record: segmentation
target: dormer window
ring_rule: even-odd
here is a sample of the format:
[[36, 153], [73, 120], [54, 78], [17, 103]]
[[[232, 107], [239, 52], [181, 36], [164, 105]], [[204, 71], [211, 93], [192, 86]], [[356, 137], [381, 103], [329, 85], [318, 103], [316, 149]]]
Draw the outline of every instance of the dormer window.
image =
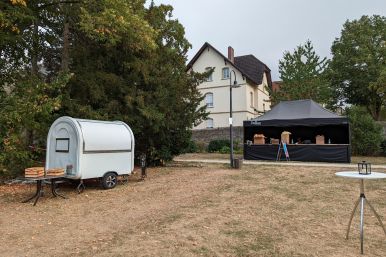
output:
[[229, 67], [224, 67], [222, 70], [222, 79], [229, 79], [230, 75], [230, 72]]

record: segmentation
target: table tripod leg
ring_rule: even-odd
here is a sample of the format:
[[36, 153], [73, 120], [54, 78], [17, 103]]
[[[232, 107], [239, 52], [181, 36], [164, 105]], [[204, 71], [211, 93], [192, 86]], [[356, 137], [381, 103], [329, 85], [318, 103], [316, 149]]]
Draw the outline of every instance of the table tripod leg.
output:
[[351, 214], [350, 220], [349, 221], [346, 235], [346, 239], [348, 239], [349, 235], [349, 233], [353, 217], [355, 213], [358, 206], [359, 202], [361, 198], [358, 198], [358, 199], [355, 204], [354, 208]]
[[378, 214], [370, 203], [368, 199], [366, 197], [366, 200], [367, 204], [368, 204], [378, 220], [386, 236], [386, 231], [384, 226], [379, 215]]
[[364, 205], [365, 197], [361, 197], [360, 218], [360, 232], [361, 248], [361, 254], [363, 254], [363, 245], [364, 233], [363, 229], [364, 223]]
[[51, 182], [51, 191], [54, 197], [56, 197], [57, 196], [56, 191], [56, 186], [53, 180]]
[[38, 194], [38, 189], [37, 189], [34, 195], [27, 199], [22, 201], [22, 203], [26, 203], [30, 201], [35, 198]]
[[37, 195], [35, 200], [33, 206], [35, 206], [39, 199], [41, 195], [42, 191], [41, 192], [42, 188], [42, 181], [40, 180], [38, 181], [37, 182]]
[[27, 199], [23, 201], [22, 202], [22, 203], [26, 203], [30, 201], [39, 195], [37, 194], [40, 194], [41, 188], [41, 182], [40, 184], [38, 180], [37, 182], [36, 191], [34, 195]]
[[58, 196], [64, 199], [66, 199], [66, 197], [58, 193], [57, 188], [57, 186], [56, 181], [52, 180], [51, 183], [51, 190], [54, 197], [57, 197]]

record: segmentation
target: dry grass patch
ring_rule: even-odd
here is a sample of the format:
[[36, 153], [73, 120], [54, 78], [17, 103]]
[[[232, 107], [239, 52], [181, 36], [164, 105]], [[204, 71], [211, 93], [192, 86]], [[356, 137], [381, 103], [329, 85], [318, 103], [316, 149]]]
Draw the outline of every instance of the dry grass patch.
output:
[[[359, 227], [358, 214], [354, 220], [350, 240], [344, 240], [347, 223], [355, 200], [359, 194], [359, 181], [339, 178], [333, 174], [339, 169], [307, 167], [246, 166], [241, 170], [231, 170], [222, 165], [206, 165], [202, 167], [170, 167], [149, 169], [148, 179], [141, 183], [135, 175], [128, 184], [106, 191], [90, 185], [83, 194], [77, 195], [72, 187], [61, 188], [70, 199], [52, 199], [48, 193], [35, 207], [19, 202], [33, 192], [26, 186], [12, 187], [0, 186], [0, 255], [9, 256], [359, 256]], [[386, 238], [373, 215], [367, 210], [365, 216], [365, 253], [369, 256], [386, 256]], [[386, 211], [386, 181], [366, 181], [366, 194], [382, 217]]]

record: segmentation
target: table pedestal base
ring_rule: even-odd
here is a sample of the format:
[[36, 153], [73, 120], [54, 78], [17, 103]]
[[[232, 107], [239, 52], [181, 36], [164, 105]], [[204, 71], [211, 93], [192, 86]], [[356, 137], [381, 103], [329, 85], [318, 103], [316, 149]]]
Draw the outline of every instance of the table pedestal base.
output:
[[386, 231], [380, 217], [373, 207], [369, 201], [365, 196], [364, 191], [364, 184], [363, 179], [361, 179], [360, 196], [358, 200], [356, 202], [349, 221], [346, 235], [346, 239], [348, 239], [351, 225], [354, 215], [359, 204], [360, 202], [360, 232], [361, 250], [361, 254], [363, 254], [364, 253], [363, 248], [363, 244], [364, 234], [363, 230], [364, 222], [364, 206], [366, 202], [375, 215], [381, 226], [386, 236]]

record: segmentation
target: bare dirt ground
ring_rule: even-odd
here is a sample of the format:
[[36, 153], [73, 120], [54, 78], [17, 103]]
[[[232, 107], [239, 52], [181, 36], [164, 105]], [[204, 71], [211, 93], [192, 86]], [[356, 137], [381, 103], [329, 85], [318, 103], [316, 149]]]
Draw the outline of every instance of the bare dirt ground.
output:
[[[0, 185], [0, 256], [359, 256], [359, 213], [355, 216], [349, 240], [345, 240], [345, 230], [355, 200], [359, 195], [359, 181], [339, 178], [333, 174], [339, 169], [302, 167], [244, 166], [242, 170], [231, 170], [221, 165], [206, 165], [202, 167], [166, 167], [149, 169], [148, 179], [140, 183], [134, 175], [128, 184], [106, 191], [89, 184], [83, 194], [76, 194], [74, 188], [67, 186], [60, 189], [69, 199], [52, 198], [48, 190], [35, 207], [30, 203], [19, 203], [33, 193], [34, 187]], [[365, 256], [386, 256], [386, 237], [367, 206], [365, 214]], [[386, 180], [365, 181], [366, 194], [386, 224]]]

